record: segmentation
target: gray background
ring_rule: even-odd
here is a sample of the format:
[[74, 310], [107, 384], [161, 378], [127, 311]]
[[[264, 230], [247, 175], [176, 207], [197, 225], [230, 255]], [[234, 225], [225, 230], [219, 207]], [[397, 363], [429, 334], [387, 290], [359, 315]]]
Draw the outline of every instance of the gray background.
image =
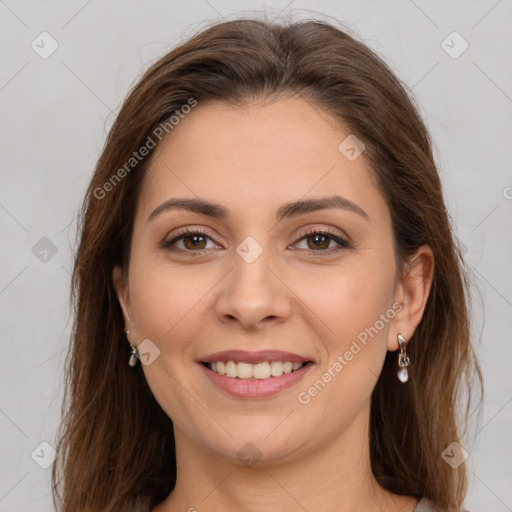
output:
[[[460, 244], [475, 277], [474, 335], [485, 376], [487, 394], [481, 421], [472, 425], [467, 439], [475, 444], [469, 450], [470, 488], [465, 507], [474, 512], [512, 510], [511, 466], [512, 454], [512, 379], [510, 370], [512, 315], [511, 229], [512, 199], [511, 145], [512, 135], [511, 0], [473, 1], [343, 1], [239, 2], [224, 0], [192, 0], [186, 2], [71, 1], [63, 3], [0, 0], [0, 47], [2, 64], [0, 74], [1, 144], [0, 233], [1, 239], [0, 292], [2, 367], [0, 374], [0, 511], [51, 511], [50, 483], [51, 455], [60, 413], [63, 365], [70, 327], [68, 296], [76, 228], [74, 218], [107, 132], [124, 96], [140, 75], [157, 58], [210, 21], [265, 10], [272, 17], [299, 19], [313, 17], [328, 20], [331, 16], [349, 25], [354, 33], [385, 58], [397, 75], [411, 88], [434, 141], [436, 158], [445, 188], [445, 196]], [[447, 54], [441, 43], [456, 30], [470, 46], [457, 59]], [[31, 48], [32, 40], [45, 52], [51, 48], [49, 38], [41, 42], [45, 30], [58, 42], [58, 49], [45, 60]], [[457, 53], [463, 47], [455, 35], [445, 42]]]

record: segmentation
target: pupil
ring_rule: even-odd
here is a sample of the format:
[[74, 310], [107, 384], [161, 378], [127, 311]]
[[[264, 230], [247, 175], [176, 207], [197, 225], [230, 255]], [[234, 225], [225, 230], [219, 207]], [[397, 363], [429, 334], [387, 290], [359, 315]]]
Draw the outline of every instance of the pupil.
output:
[[204, 237], [200, 235], [191, 235], [186, 238], [189, 241], [193, 247], [197, 247], [198, 246], [197, 242], [201, 243], [204, 240], [202, 240]]
[[[312, 237], [314, 241], [313, 243], [315, 248], [322, 247], [325, 245], [325, 241], [329, 242], [329, 240], [323, 235], [315, 235]], [[323, 243], [319, 240], [324, 239], [324, 241]], [[319, 242], [321, 243], [316, 243]]]

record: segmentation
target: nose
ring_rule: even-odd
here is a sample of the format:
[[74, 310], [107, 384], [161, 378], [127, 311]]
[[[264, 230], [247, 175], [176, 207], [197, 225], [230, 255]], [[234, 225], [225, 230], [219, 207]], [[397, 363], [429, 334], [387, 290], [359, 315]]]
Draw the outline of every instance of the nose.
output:
[[268, 254], [271, 251], [266, 250], [255, 260], [249, 263], [237, 254], [234, 255], [234, 266], [222, 282], [222, 288], [216, 304], [216, 312], [221, 321], [236, 324], [242, 328], [249, 330], [256, 330], [265, 328], [272, 324], [280, 323], [289, 318], [291, 311], [290, 290], [284, 283]]

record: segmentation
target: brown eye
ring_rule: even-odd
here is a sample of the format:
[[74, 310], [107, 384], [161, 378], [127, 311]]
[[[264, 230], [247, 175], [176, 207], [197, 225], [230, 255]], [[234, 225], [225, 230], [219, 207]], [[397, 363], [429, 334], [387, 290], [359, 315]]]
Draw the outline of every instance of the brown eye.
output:
[[[332, 232], [323, 230], [314, 230], [314, 229], [302, 235], [304, 236], [298, 241], [306, 240], [307, 247], [298, 247], [301, 249], [310, 250], [318, 252], [330, 252], [328, 253], [336, 252], [345, 248], [350, 248], [350, 244], [348, 242]], [[331, 241], [338, 245], [330, 248]]]
[[[327, 249], [329, 246], [332, 239], [331, 239], [326, 236], [317, 234], [318, 235], [311, 235], [307, 237], [306, 237], [308, 241], [308, 245], [311, 249]], [[309, 242], [310, 240], [311, 242], [310, 244]]]
[[[208, 249], [206, 245], [208, 240], [212, 239], [201, 231], [196, 231], [187, 229], [183, 231], [169, 241], [165, 241], [162, 245], [163, 249], [172, 250], [194, 252], [199, 252]], [[182, 241], [184, 247], [179, 247], [177, 244]]]
[[205, 243], [206, 237], [199, 235], [195, 234], [197, 235], [192, 235], [182, 236], [181, 238], [183, 239], [185, 247], [188, 249], [205, 249], [204, 245]]

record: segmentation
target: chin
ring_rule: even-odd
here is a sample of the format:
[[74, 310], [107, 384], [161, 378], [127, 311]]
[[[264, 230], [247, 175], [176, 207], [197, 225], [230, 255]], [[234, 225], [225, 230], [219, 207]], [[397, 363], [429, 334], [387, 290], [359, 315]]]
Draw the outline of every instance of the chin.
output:
[[[238, 432], [230, 429], [230, 432], [234, 438], [223, 436], [223, 441], [219, 444], [219, 438], [209, 439], [206, 443], [214, 453], [232, 463], [237, 461], [240, 465], [247, 466], [253, 466], [272, 465], [289, 461], [297, 457], [302, 443], [291, 432], [283, 430], [279, 435], [276, 430], [272, 432], [276, 425], [274, 421], [272, 429], [259, 429], [247, 430]], [[292, 445], [289, 441], [295, 437], [295, 441]]]

